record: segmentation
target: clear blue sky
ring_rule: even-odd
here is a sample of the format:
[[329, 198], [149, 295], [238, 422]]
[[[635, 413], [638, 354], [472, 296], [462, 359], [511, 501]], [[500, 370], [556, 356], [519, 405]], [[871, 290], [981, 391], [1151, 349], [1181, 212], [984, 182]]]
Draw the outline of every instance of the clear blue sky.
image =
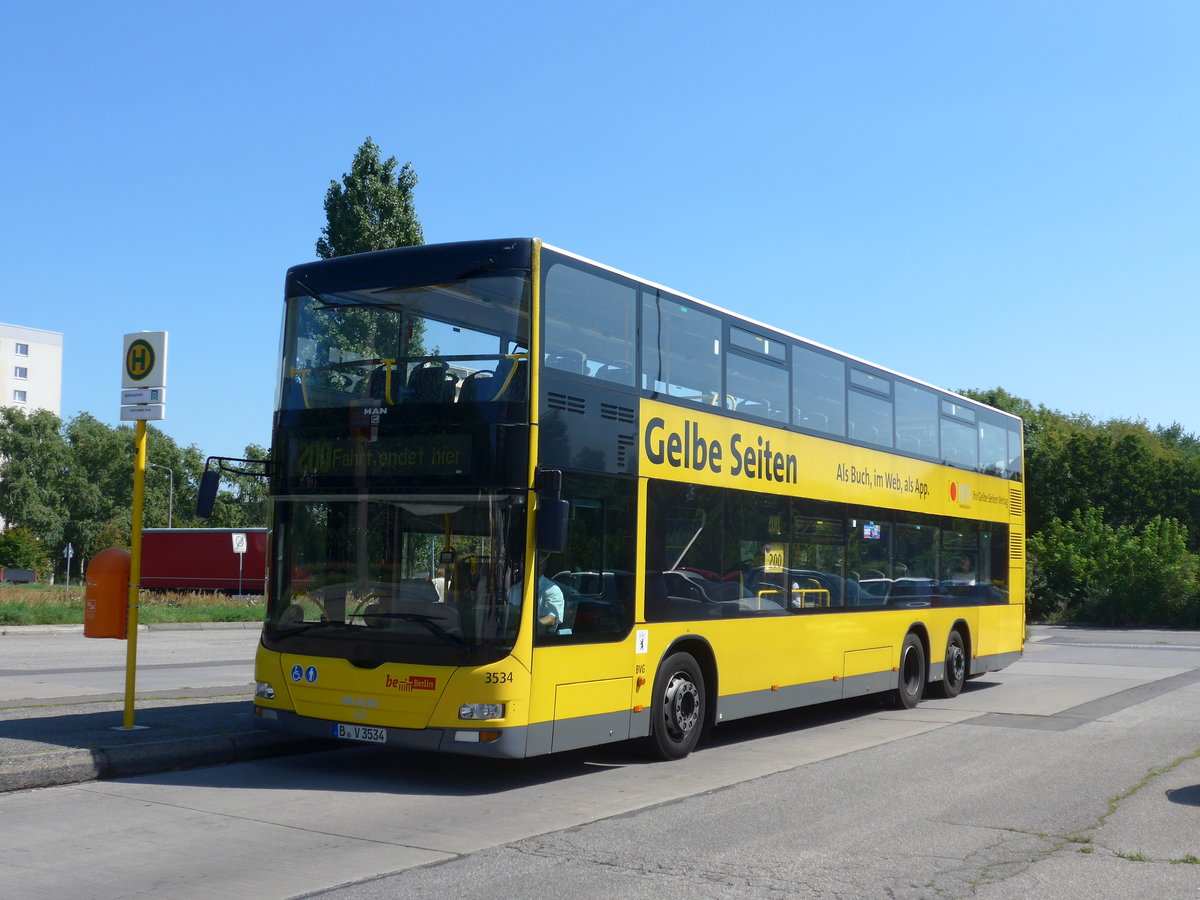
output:
[[0, 51], [3, 84], [0, 320], [65, 333], [63, 413], [118, 419], [122, 333], [140, 330], [170, 331], [168, 434], [209, 454], [238, 455], [247, 442], [268, 444], [284, 271], [315, 256], [324, 193], [367, 135], [419, 174], [416, 200], [428, 242], [531, 235], [952, 390], [995, 386], [1060, 411], [1200, 428], [1193, 384], [1200, 317], [1200, 5], [1182, 2], [928, 2], [562, 3], [58, 2], [6, 4]]

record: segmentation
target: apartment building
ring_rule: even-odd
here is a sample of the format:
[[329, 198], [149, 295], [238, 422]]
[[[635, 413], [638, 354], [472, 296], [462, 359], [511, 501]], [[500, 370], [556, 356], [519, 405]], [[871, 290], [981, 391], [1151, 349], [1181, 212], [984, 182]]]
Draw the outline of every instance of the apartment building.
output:
[[63, 338], [61, 333], [15, 325], [0, 323], [0, 406], [11, 406], [31, 412], [38, 409], [45, 409], [61, 416], [62, 386]]

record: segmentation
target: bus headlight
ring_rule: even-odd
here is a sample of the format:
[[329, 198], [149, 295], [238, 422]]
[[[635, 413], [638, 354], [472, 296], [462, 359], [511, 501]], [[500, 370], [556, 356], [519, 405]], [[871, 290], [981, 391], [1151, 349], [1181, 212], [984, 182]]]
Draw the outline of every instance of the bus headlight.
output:
[[495, 720], [504, 718], [504, 703], [464, 703], [459, 707], [459, 719], [470, 720]]
[[270, 700], [274, 700], [276, 696], [273, 686], [269, 683], [261, 682], [256, 683], [255, 697], [261, 699]]

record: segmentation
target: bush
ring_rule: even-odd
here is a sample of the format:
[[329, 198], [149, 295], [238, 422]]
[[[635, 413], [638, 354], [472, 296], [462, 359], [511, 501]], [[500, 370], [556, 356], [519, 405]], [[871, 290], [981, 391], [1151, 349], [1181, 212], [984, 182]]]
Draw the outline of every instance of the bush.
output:
[[1200, 584], [1197, 579], [1197, 558], [1187, 550], [1188, 529], [1175, 519], [1156, 516], [1140, 530], [1129, 526], [1113, 527], [1105, 522], [1103, 509], [1089, 509], [1083, 512], [1076, 510], [1068, 523], [1056, 520], [1029, 540], [1029, 615], [1034, 620], [1057, 622], [1082, 622], [1113, 626], [1151, 625], [1185, 627], [1200, 625]]
[[49, 555], [44, 545], [27, 527], [13, 527], [0, 533], [0, 568], [30, 569], [36, 571], [41, 578], [49, 569]]

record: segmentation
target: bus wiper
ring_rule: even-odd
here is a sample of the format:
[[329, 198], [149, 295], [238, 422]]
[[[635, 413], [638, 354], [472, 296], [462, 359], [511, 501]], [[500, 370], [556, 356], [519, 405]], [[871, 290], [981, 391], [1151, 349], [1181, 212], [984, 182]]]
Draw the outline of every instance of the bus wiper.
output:
[[437, 624], [440, 618], [421, 614], [396, 612], [397, 613], [374, 613], [371, 617], [382, 619], [396, 619], [407, 622], [413, 622], [423, 626], [429, 631], [446, 642], [466, 652], [470, 651], [470, 645], [464, 640]]
[[277, 624], [273, 629], [274, 636], [279, 637], [288, 637], [318, 629], [330, 627], [343, 624], [323, 621], [321, 622], [304, 622], [287, 625]]

